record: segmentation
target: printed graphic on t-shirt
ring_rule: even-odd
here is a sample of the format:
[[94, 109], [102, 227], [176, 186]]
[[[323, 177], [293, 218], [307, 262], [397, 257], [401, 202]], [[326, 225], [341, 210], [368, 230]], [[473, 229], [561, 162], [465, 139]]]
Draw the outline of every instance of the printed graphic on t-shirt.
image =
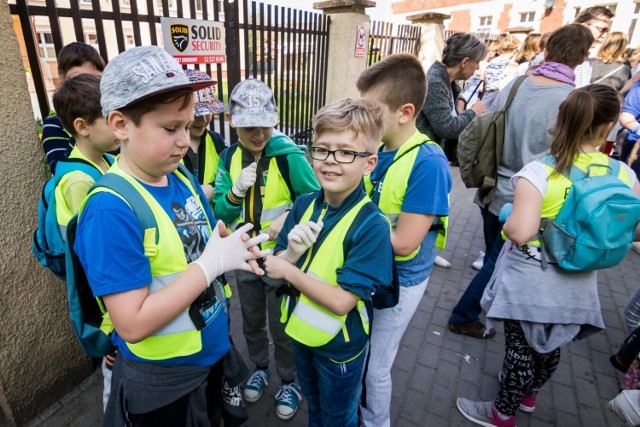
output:
[[186, 258], [190, 262], [199, 258], [205, 248], [206, 240], [210, 235], [207, 224], [208, 225], [205, 212], [201, 208], [194, 197], [190, 196], [186, 201], [184, 206], [176, 202], [172, 203], [171, 207], [174, 214], [173, 222], [181, 238]]

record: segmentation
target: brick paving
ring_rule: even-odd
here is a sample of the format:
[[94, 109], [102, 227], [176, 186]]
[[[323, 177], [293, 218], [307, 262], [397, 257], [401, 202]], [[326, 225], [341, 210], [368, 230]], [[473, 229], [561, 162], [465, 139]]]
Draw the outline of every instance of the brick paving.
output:
[[[393, 385], [392, 422], [393, 426], [468, 426], [473, 425], [459, 414], [455, 406], [455, 399], [459, 396], [480, 400], [493, 400], [498, 386], [497, 375], [503, 358], [504, 340], [500, 323], [494, 340], [483, 341], [450, 333], [446, 327], [450, 311], [476, 272], [470, 266], [484, 245], [479, 209], [472, 203], [474, 190], [465, 189], [460, 180], [457, 168], [452, 168], [455, 183], [451, 198], [450, 232], [447, 247], [442, 255], [452, 263], [452, 268], [435, 267], [426, 293], [402, 341], [392, 372]], [[640, 256], [631, 251], [626, 260], [617, 267], [599, 273], [599, 291], [606, 331], [581, 341], [572, 343], [562, 350], [561, 363], [556, 373], [540, 392], [536, 410], [531, 414], [518, 413], [518, 426], [523, 427], [564, 426], [623, 426], [623, 422], [607, 408], [608, 401], [616, 395], [621, 376], [608, 362], [609, 355], [615, 352], [626, 335], [623, 318], [624, 306], [638, 286], [637, 279], [640, 272]], [[101, 397], [102, 379], [97, 371], [74, 390], [34, 419], [27, 425], [54, 427], [62, 426], [87, 427], [100, 425], [102, 413]], [[250, 418], [245, 426], [306, 426], [306, 404], [302, 403], [298, 415], [286, 423], [275, 416], [273, 399], [280, 382], [274, 374], [260, 402], [248, 405]], [[240, 309], [237, 299], [232, 300], [232, 333], [239, 348], [248, 361], [246, 346], [242, 338]]]

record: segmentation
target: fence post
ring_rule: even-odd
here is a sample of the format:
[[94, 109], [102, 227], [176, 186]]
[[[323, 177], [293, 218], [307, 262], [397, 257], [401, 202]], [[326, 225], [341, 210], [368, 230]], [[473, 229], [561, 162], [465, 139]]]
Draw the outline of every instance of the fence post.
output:
[[[314, 8], [321, 10], [330, 17], [330, 23], [327, 76], [326, 99], [327, 103], [347, 97], [358, 97], [359, 93], [355, 84], [357, 77], [366, 67], [366, 60], [368, 36], [370, 29], [370, 18], [365, 13], [365, 8], [375, 6], [375, 2], [368, 0], [331, 0], [314, 3]], [[355, 55], [359, 26], [364, 26], [366, 31], [363, 49], [365, 55], [359, 56]]]
[[413, 24], [421, 26], [421, 34], [420, 47], [418, 57], [422, 64], [425, 71], [426, 72], [433, 63], [442, 59], [442, 53], [445, 41], [444, 34], [444, 27], [443, 23], [445, 19], [449, 19], [450, 15], [435, 13], [423, 13], [406, 17]]

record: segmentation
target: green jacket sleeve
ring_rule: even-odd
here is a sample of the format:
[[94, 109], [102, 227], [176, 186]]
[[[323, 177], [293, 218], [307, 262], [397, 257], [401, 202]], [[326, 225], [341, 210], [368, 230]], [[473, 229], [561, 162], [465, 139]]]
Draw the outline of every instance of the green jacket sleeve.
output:
[[225, 224], [229, 225], [240, 215], [242, 207], [242, 203], [236, 204], [229, 199], [228, 194], [232, 187], [233, 183], [228, 170], [226, 169], [224, 160], [228, 151], [224, 150], [221, 154], [219, 159], [213, 198], [214, 206], [214, 215], [217, 220], [222, 220]]
[[295, 177], [295, 179], [291, 179], [291, 183], [296, 197], [313, 192], [318, 191], [320, 188], [319, 184], [314, 174], [311, 166], [304, 155], [295, 153], [287, 156], [287, 160], [289, 165], [290, 177]]

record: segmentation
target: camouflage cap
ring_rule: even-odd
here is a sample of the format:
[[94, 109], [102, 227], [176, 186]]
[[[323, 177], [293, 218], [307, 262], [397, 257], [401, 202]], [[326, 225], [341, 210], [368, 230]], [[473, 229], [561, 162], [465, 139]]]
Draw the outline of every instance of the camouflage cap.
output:
[[127, 106], [154, 95], [183, 88], [189, 88], [194, 91], [216, 84], [212, 81], [191, 82], [185, 74], [179, 63], [165, 50], [156, 46], [140, 46], [125, 51], [113, 58], [105, 67], [100, 84], [102, 113], [106, 117], [110, 112]]
[[202, 89], [194, 92], [195, 101], [194, 106], [194, 116], [199, 117], [211, 114], [218, 114], [224, 112], [225, 107], [223, 102], [215, 98], [214, 90], [216, 81], [211, 78], [207, 73], [199, 70], [193, 70], [187, 69], [185, 73], [191, 82], [212, 82], [214, 85]]
[[256, 79], [247, 79], [236, 85], [231, 94], [229, 100], [229, 112], [232, 117], [232, 122], [235, 127], [273, 127], [277, 125], [278, 121], [278, 111], [273, 93], [269, 87], [261, 81]]

